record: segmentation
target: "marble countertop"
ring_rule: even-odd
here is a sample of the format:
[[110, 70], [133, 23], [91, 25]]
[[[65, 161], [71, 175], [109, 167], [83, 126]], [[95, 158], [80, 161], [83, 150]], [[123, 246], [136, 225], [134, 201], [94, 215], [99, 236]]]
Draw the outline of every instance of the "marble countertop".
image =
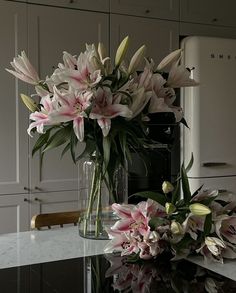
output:
[[[50, 230], [30, 231], [17, 233], [5, 234], [0, 235], [0, 269], [33, 264], [55, 261], [102, 254], [105, 246], [109, 240], [97, 240], [85, 239], [79, 236], [78, 227], [70, 226], [72, 227], [54, 228]], [[223, 265], [219, 263], [210, 263], [204, 262], [203, 257], [199, 256], [200, 257], [191, 257], [187, 259], [192, 262], [215, 272], [236, 281], [236, 260], [225, 260]]]
[[46, 262], [69, 259], [86, 256], [102, 254], [104, 247], [108, 240], [97, 240], [85, 239], [79, 236], [78, 227], [72, 225], [71, 227], [55, 228], [49, 230], [33, 231], [5, 234], [0, 235], [0, 269]]

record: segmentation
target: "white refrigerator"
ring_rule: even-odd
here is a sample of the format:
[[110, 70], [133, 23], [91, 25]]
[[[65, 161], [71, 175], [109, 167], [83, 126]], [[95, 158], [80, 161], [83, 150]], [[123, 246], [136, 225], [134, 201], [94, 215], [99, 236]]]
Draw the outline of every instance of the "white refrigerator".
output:
[[183, 89], [181, 93], [181, 101], [184, 111], [184, 115], [188, 124], [189, 128], [183, 127], [181, 134], [181, 160], [187, 164], [193, 152], [194, 162], [192, 167], [188, 174], [192, 193], [203, 184], [203, 189], [218, 189], [222, 196], [230, 194], [236, 194], [236, 40], [230, 39], [192, 36], [185, 38], [182, 42], [182, 48], [184, 49], [182, 61], [186, 67], [195, 68], [191, 72], [192, 77], [199, 82], [199, 86], [187, 88]]

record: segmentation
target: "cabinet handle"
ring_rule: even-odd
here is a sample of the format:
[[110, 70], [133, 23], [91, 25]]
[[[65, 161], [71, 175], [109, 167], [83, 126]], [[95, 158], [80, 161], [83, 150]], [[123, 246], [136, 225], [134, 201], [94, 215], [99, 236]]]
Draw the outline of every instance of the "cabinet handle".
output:
[[33, 199], [38, 202], [41, 202], [42, 200], [36, 197]]
[[28, 202], [30, 201], [26, 198], [24, 198], [24, 202]]
[[212, 21], [213, 22], [217, 22], [219, 20], [217, 18], [213, 18]]
[[34, 189], [37, 191], [41, 191], [43, 190], [39, 187], [35, 186]]
[[151, 10], [147, 9], [145, 11], [146, 14], [150, 13], [150, 11]]
[[225, 162], [206, 162], [201, 165], [204, 167], [214, 167], [225, 166], [228, 164]]
[[30, 191], [30, 188], [26, 187], [24, 187], [24, 190], [29, 191]]

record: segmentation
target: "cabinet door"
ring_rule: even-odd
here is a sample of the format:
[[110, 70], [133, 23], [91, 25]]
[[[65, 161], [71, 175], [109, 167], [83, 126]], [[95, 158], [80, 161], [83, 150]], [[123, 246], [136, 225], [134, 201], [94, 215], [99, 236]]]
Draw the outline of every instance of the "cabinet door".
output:
[[63, 7], [86, 10], [99, 11], [108, 12], [109, 10], [109, 0], [31, 0], [28, 2], [33, 3], [45, 5], [50, 5], [54, 6]]
[[159, 18], [173, 20], [179, 20], [179, 0], [151, 0], [147, 1], [139, 0], [110, 0], [110, 10], [112, 13], [116, 13], [132, 15], [139, 16], [154, 18]]
[[[108, 16], [102, 13], [98, 13], [44, 6], [32, 5], [28, 5], [29, 9], [28, 13], [29, 17], [29, 45], [30, 59], [36, 66], [42, 79], [51, 74], [59, 62], [62, 62], [62, 52], [67, 51], [74, 55], [79, 55], [81, 51], [85, 51], [85, 43], [97, 43], [101, 40], [107, 47], [108, 41], [108, 28], [109, 20]], [[43, 192], [51, 191], [70, 190], [78, 189], [78, 179], [77, 168], [73, 163], [68, 152], [61, 160], [61, 149], [59, 150], [51, 150], [45, 154], [42, 166], [36, 155], [31, 161], [31, 187], [33, 191], [37, 188]], [[34, 140], [30, 140], [31, 146]]]
[[235, 0], [219, 1], [221, 0], [207, 0], [209, 1], [201, 0], [181, 0], [180, 19], [181, 21], [185, 21], [189, 22], [198, 23], [210, 24], [224, 26], [236, 26], [236, 20], [235, 16], [236, 2]]
[[61, 192], [39, 193], [31, 194], [30, 199], [30, 217], [32, 218], [34, 215], [44, 213], [51, 213], [55, 212], [72, 211], [77, 210], [79, 209], [78, 202], [78, 191], [65, 191]]
[[128, 34], [130, 38], [130, 47], [128, 53], [129, 56], [132, 56], [137, 49], [144, 44], [148, 47], [147, 48], [146, 56], [153, 58], [157, 65], [161, 60], [164, 57], [174, 49], [178, 48], [179, 44], [178, 23], [169, 21], [163, 21], [155, 19], [148, 19], [137, 17], [118, 15], [111, 14], [111, 18], [110, 39], [110, 45], [113, 57], [118, 45], [123, 38]]
[[0, 234], [5, 233], [9, 233], [25, 231], [29, 230], [29, 223], [30, 225], [29, 216], [29, 201], [28, 196], [27, 194], [24, 194], [20, 195], [12, 195], [0, 196]]
[[12, 69], [10, 63], [17, 54], [22, 50], [27, 48], [27, 43], [26, 8], [26, 4], [13, 2], [1, 1], [0, 4], [0, 53], [0, 73], [1, 87], [0, 96], [1, 100], [0, 121], [0, 132], [1, 136], [0, 151], [0, 160], [1, 164], [0, 171], [0, 194], [24, 193], [24, 187], [28, 187], [28, 136], [26, 131], [28, 123], [28, 112], [20, 99], [20, 93], [28, 91], [25, 83], [15, 79], [12, 75], [7, 72], [5, 68]]

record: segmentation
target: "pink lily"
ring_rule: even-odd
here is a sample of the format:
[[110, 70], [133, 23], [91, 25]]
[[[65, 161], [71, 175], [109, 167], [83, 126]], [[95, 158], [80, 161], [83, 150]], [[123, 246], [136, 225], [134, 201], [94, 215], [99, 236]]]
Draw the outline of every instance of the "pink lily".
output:
[[30, 114], [30, 120], [34, 121], [29, 126], [27, 130], [28, 133], [31, 137], [31, 130], [36, 127], [38, 133], [44, 133], [44, 126], [47, 125], [52, 125], [56, 123], [56, 122], [52, 120], [49, 116], [50, 113], [54, 111], [56, 106], [55, 101], [52, 100], [49, 94], [48, 95], [42, 98], [40, 102], [41, 106], [41, 111], [36, 111]]
[[71, 89], [67, 92], [59, 91], [54, 85], [54, 98], [57, 102], [59, 106], [57, 110], [50, 113], [50, 117], [55, 121], [59, 123], [62, 122], [73, 121], [73, 128], [76, 135], [79, 141], [83, 141], [84, 137], [84, 117], [88, 117], [85, 111], [91, 104], [93, 93], [89, 91], [84, 92], [74, 91]]
[[233, 216], [223, 215], [216, 218], [215, 226], [216, 232], [219, 237], [223, 236], [224, 237], [229, 241], [234, 244], [236, 244], [236, 216]]
[[95, 57], [96, 61], [99, 57], [94, 45], [88, 45], [86, 46], [86, 50], [85, 52], [80, 54], [78, 58], [76, 66], [77, 68], [73, 69], [70, 65], [70, 68], [66, 68], [55, 71], [55, 75], [57, 75], [61, 81], [65, 81], [69, 83], [74, 89], [83, 90], [93, 87], [100, 81], [102, 77], [101, 74], [101, 68], [98, 68], [97, 63], [93, 61]]
[[116, 117], [118, 116], [127, 117], [131, 117], [132, 113], [126, 105], [119, 104], [119, 100], [112, 96], [110, 89], [106, 88], [98, 88], [94, 95], [95, 97], [94, 102], [95, 102], [91, 112], [89, 118], [93, 119], [97, 119], [97, 121], [103, 133], [103, 136], [107, 136], [110, 130], [111, 124], [111, 119]]
[[26, 82], [30, 84], [37, 85], [40, 81], [38, 74], [28, 59], [25, 52], [23, 51], [22, 50], [21, 55], [19, 55], [13, 59], [13, 62], [11, 62], [12, 67], [16, 70], [15, 71], [7, 69], [6, 70], [13, 75], [21, 80]]

